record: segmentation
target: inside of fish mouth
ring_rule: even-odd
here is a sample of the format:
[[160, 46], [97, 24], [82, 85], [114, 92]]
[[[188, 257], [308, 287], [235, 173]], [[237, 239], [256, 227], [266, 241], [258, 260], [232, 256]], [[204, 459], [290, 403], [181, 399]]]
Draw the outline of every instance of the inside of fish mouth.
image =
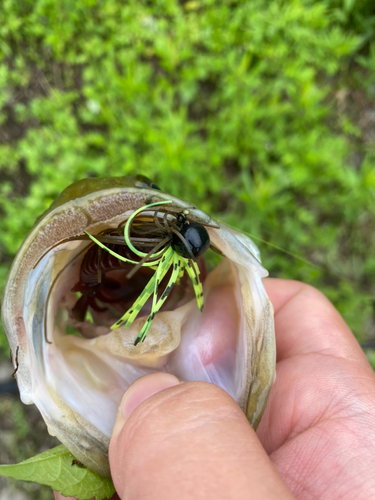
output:
[[[205, 277], [205, 304], [203, 312], [199, 312], [195, 298], [172, 311], [162, 311], [157, 314], [145, 342], [134, 347], [134, 335], [139, 325], [133, 325], [127, 330], [122, 329], [111, 331], [107, 328], [95, 326], [99, 336], [85, 338], [65, 334], [68, 307], [67, 298], [76, 295], [69, 292], [75, 283], [77, 273], [72, 272], [67, 283], [63, 279], [57, 289], [51, 309], [55, 309], [55, 315], [48, 320], [50, 344], [43, 344], [43, 364], [48, 382], [54, 389], [58, 398], [68, 402], [71, 409], [81, 415], [104, 434], [110, 437], [118, 405], [124, 392], [133, 381], [142, 376], [155, 371], [163, 371], [174, 374], [181, 380], [187, 381], [200, 380], [213, 383], [221, 387], [237, 400], [243, 392], [246, 381], [245, 365], [246, 341], [243, 333], [242, 306], [239, 278], [234, 265], [225, 259]], [[167, 331], [169, 325], [173, 331], [171, 337]], [[106, 419], [101, 413], [105, 407]]]
[[[89, 245], [80, 257], [78, 266], [79, 270], [76, 281], [65, 299], [68, 305], [67, 333], [79, 334], [85, 337], [93, 338], [98, 335], [93, 325], [109, 328], [117, 322], [126, 312], [130, 310], [156, 271], [147, 266], [140, 266], [122, 261], [95, 244]], [[154, 219], [143, 215], [134, 220], [130, 235], [132, 243], [136, 249], [145, 255], [155, 248], [159, 251], [165, 250], [172, 244], [168, 241], [168, 234], [161, 229], [160, 221], [156, 227]], [[191, 300], [195, 296], [191, 281], [185, 272], [180, 280], [174, 284], [172, 290], [160, 311], [172, 310]], [[128, 259], [138, 262], [141, 258], [132, 251], [124, 242], [123, 236], [120, 236], [124, 223], [116, 229], [105, 230], [96, 237], [113, 251]], [[172, 273], [172, 268], [170, 268], [158, 287], [158, 298], [167, 287]], [[137, 317], [150, 316], [153, 296], [152, 294], [140, 311]], [[203, 257], [196, 260], [200, 271], [200, 279], [203, 284], [206, 274], [206, 267]], [[167, 219], [175, 217], [169, 213]], [[136, 271], [131, 277], [127, 275], [132, 272]], [[75, 298], [68, 295], [75, 293]], [[157, 248], [159, 242], [162, 246]]]
[[[69, 328], [78, 331], [69, 313], [77, 301], [76, 293], [71, 291], [79, 280], [80, 266], [83, 258], [82, 251], [88, 247], [87, 241], [69, 241], [55, 249], [42, 259], [28, 277], [25, 293], [24, 319], [31, 345], [37, 350], [38, 365], [46, 375], [46, 384], [56, 392], [57, 397], [69, 402], [69, 408], [86, 418], [104, 434], [110, 436], [118, 405], [124, 392], [132, 382], [143, 375], [156, 371], [164, 371], [175, 374], [179, 379], [187, 381], [200, 380], [217, 384], [238, 400], [246, 385], [246, 339], [241, 290], [241, 282], [238, 268], [226, 258], [204, 277], [204, 307], [201, 313], [198, 308], [191, 283], [187, 280], [187, 287], [192, 296], [184, 295], [180, 306], [178, 300], [172, 311], [161, 311], [157, 313], [145, 341], [134, 347], [134, 341], [146, 317], [138, 319], [127, 329], [110, 330], [110, 326], [104, 326], [82, 321], [80, 327], [87, 328], [86, 337], [74, 334]], [[54, 281], [53, 292], [47, 302], [47, 296]], [[103, 407], [109, 418], [103, 418], [102, 411]], [[41, 393], [41, 405], [47, 396]]]
[[[88, 280], [86, 276], [86, 284], [78, 272], [77, 281], [71, 289], [67, 291], [62, 301], [66, 303], [68, 315], [66, 323], [66, 333], [77, 335], [87, 338], [93, 338], [104, 333], [103, 328], [107, 329], [107, 333], [111, 332], [110, 327], [120, 319], [132, 306], [156, 271], [144, 266], [138, 269], [136, 273], [128, 280], [127, 275], [136, 265], [123, 263], [123, 269], [102, 270], [98, 280], [98, 274], [94, 268]], [[195, 298], [194, 291], [191, 280], [185, 271], [179, 282], [175, 284], [160, 311], [172, 311]], [[207, 269], [204, 258], [200, 257], [196, 260], [200, 271], [200, 278], [203, 285], [207, 273]], [[151, 313], [152, 295], [139, 312], [137, 318], [147, 317]], [[158, 296], [160, 297], [167, 286], [172, 272], [172, 267], [158, 286]], [[76, 267], [80, 270], [85, 258], [85, 251]], [[102, 253], [107, 251], [102, 249]]]

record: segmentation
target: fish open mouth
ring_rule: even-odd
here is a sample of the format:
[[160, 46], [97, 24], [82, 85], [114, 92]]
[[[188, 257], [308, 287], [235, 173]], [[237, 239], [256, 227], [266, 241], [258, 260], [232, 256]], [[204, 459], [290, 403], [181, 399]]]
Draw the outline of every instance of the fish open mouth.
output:
[[[245, 363], [247, 349], [239, 278], [236, 268], [226, 259], [205, 277], [203, 286], [205, 303], [202, 313], [198, 309], [191, 283], [187, 277], [176, 285], [164, 307], [155, 316], [145, 341], [135, 347], [134, 340], [148, 317], [151, 305], [146, 303], [137, 318], [129, 328], [120, 327], [112, 331], [111, 326], [139, 293], [139, 284], [124, 304], [120, 299], [120, 304], [97, 301], [97, 310], [89, 308], [86, 312], [90, 319], [79, 320], [75, 319], [78, 302], [75, 289], [82, 259], [74, 259], [74, 255], [80, 253], [82, 243], [68, 242], [57, 248], [40, 262], [30, 277], [27, 289], [27, 301], [49, 304], [42, 314], [42, 321], [36, 322], [35, 310], [28, 308], [25, 314], [29, 324], [44, 329], [43, 359], [49, 385], [53, 387], [58, 397], [65, 398], [73, 393], [76, 409], [86, 415], [93, 425], [109, 436], [114, 422], [115, 411], [124, 392], [131, 383], [141, 376], [156, 370], [171, 372], [184, 381], [200, 380], [217, 383], [238, 400], [246, 384]], [[89, 410], [93, 405], [103, 406], [109, 409], [113, 419], [95, 419]], [[52, 294], [45, 285], [46, 281], [52, 282], [52, 276], [59, 276], [54, 283]], [[119, 282], [124, 279], [124, 272], [116, 271]], [[129, 282], [129, 288], [132, 281], [137, 279], [136, 274]]]
[[[183, 381], [207, 381], [222, 387], [240, 404], [252, 424], [256, 426], [263, 411], [274, 376], [275, 354], [272, 308], [260, 280], [267, 274], [260, 264], [258, 250], [248, 238], [178, 199], [146, 189], [127, 188], [100, 192], [100, 203], [110, 207], [109, 215], [98, 215], [96, 192], [57, 208], [40, 221], [26, 241], [13, 267], [3, 306], [3, 318], [13, 352], [19, 347], [19, 366], [17, 377], [22, 399], [25, 403], [35, 403], [41, 412], [51, 433], [56, 435], [81, 462], [102, 474], [108, 474], [108, 446], [119, 402], [129, 385], [140, 377], [154, 371], [171, 372]], [[189, 209], [190, 223], [205, 224], [211, 245], [223, 255], [220, 265], [206, 273], [203, 255], [196, 259], [203, 286], [204, 308], [200, 310], [195, 284], [187, 272], [176, 281], [170, 294], [149, 323], [147, 334], [136, 346], [134, 342], [148, 320], [155, 304], [170, 282], [174, 267], [168, 268], [158, 285], [157, 299], [151, 293], [131, 322], [112, 327], [135, 303], [158, 268], [139, 267], [129, 280], [129, 267], [102, 261], [98, 279], [98, 251], [90, 239], [76, 237], [87, 233], [91, 235], [113, 234], [118, 226], [146, 203], [173, 200], [175, 215]], [[65, 217], [69, 209], [69, 221], [60, 232], [57, 228], [57, 217]], [[152, 244], [142, 247], [143, 253], [148, 254]], [[82, 279], [82, 266], [89, 278]], [[112, 245], [111, 241], [105, 241], [102, 245]], [[46, 244], [46, 234], [52, 235]]]

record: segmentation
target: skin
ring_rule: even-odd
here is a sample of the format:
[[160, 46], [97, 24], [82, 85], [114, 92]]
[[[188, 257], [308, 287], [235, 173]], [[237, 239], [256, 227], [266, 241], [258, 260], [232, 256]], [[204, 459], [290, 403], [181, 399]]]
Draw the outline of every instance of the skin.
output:
[[[274, 306], [277, 347], [277, 374], [263, 418], [256, 434], [238, 406], [224, 391], [213, 385], [199, 382], [181, 383], [172, 375], [161, 373], [149, 375], [138, 380], [128, 389], [121, 403], [110, 447], [110, 465], [117, 492], [116, 499], [207, 499], [277, 499], [375, 499], [375, 441], [373, 436], [375, 425], [375, 376], [358, 343], [336, 310], [322, 294], [310, 286], [294, 281], [267, 279], [264, 284]], [[55, 499], [64, 498], [55, 493]]]

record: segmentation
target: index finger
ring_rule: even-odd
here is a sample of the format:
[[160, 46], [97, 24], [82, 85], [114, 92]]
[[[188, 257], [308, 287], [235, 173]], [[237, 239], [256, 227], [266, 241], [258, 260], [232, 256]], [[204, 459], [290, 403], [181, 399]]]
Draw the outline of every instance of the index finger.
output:
[[275, 317], [277, 361], [299, 354], [318, 353], [349, 358], [365, 357], [356, 339], [338, 312], [324, 295], [313, 287], [297, 281], [271, 278], [265, 278], [263, 282], [269, 297], [274, 307]]

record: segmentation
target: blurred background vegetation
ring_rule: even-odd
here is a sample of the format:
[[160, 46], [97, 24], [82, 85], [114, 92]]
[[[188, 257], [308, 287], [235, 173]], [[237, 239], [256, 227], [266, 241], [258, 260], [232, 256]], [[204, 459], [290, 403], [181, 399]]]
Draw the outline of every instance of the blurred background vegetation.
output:
[[[0, 281], [2, 289], [12, 258], [34, 222], [60, 192], [73, 181], [90, 176], [113, 176], [144, 173], [165, 191], [188, 200], [221, 219], [275, 246], [259, 243], [265, 266], [272, 276], [299, 279], [318, 287], [332, 300], [361, 342], [375, 337], [375, 9], [374, 0], [152, 0], [2, 0], [0, 10]], [[4, 332], [0, 332], [0, 349], [4, 360], [9, 354]], [[312, 262], [313, 266], [277, 249], [275, 245]]]

